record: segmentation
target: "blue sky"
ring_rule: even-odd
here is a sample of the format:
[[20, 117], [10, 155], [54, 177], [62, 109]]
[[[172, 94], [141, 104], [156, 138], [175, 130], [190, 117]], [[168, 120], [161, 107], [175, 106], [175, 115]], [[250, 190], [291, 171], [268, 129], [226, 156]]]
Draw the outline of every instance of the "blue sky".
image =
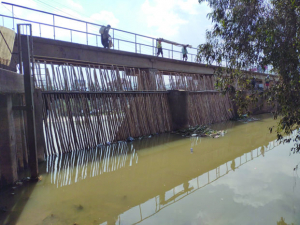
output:
[[[156, 38], [163, 38], [184, 44], [191, 44], [194, 48], [200, 44], [205, 42], [205, 31], [212, 26], [206, 15], [211, 11], [205, 3], [199, 4], [197, 0], [132, 0], [128, 1], [120, 0], [52, 0], [2, 0], [2, 2], [7, 2], [66, 16], [103, 25], [110, 24], [112, 27]], [[16, 17], [28, 18], [38, 20], [46, 23], [52, 20], [51, 18], [32, 13], [22, 10], [14, 9], [14, 13]], [[0, 14], [11, 15], [11, 7], [6, 5], [0, 4]], [[73, 24], [69, 21], [56, 21], [62, 26], [70, 26], [74, 28], [79, 28], [78, 24]], [[115, 37], [121, 39], [126, 38], [126, 34], [122, 33], [117, 33]], [[43, 34], [51, 34], [51, 30], [46, 31], [44, 27]], [[59, 35], [63, 35], [62, 31]], [[69, 35], [69, 32], [64, 35]], [[0, 19], [0, 26], [2, 22]]]

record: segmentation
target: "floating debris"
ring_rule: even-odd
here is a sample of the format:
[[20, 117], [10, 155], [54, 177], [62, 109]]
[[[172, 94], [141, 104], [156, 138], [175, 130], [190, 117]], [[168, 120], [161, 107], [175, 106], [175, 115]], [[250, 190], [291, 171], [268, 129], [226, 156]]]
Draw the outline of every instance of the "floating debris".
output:
[[243, 114], [245, 115], [242, 115], [231, 120], [236, 121], [237, 121], [245, 123], [256, 121], [261, 120], [253, 117], [251, 117], [247, 114]]
[[173, 133], [180, 135], [184, 137], [209, 137], [216, 138], [223, 137], [227, 132], [226, 130], [222, 130], [218, 131], [211, 129], [206, 126], [194, 126], [196, 127], [191, 127], [187, 129], [175, 131], [176, 132], [170, 132]]
[[133, 137], [128, 137], [127, 140], [127, 142], [131, 142], [135, 140]]

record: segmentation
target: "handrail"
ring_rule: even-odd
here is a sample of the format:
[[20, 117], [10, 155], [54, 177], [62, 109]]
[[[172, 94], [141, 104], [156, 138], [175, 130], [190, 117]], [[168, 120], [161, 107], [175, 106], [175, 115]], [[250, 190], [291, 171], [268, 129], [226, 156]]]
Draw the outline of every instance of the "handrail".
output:
[[[41, 25], [46, 26], [53, 27], [53, 39], [56, 40], [55, 29], [61, 29], [70, 31], [70, 39], [73, 43], [73, 33], [86, 34], [86, 44], [89, 45], [99, 46], [98, 43], [99, 42], [98, 37], [101, 37], [101, 35], [97, 33], [92, 33], [88, 31], [88, 25], [96, 26], [99, 27], [104, 26], [98, 24], [65, 16], [57, 14], [31, 8], [19, 5], [6, 2], [1, 3], [12, 6], [12, 16], [9, 16], [1, 14], [2, 18], [4, 25], [4, 17], [12, 19], [14, 28], [15, 24], [15, 20], [25, 21], [31, 23], [39, 25], [39, 32], [40, 38], [42, 35], [42, 29]], [[118, 50], [122, 50], [130, 52], [140, 53], [150, 55], [156, 55], [156, 42], [157, 38], [155, 38], [115, 28], [111, 28], [112, 32], [113, 49], [116, 49], [116, 45], [118, 44]], [[53, 24], [43, 23], [36, 21], [15, 17], [13, 7], [23, 8], [23, 9], [45, 14], [53, 16]], [[85, 24], [85, 30], [78, 30], [62, 26], [55, 26], [55, 17], [57, 17]], [[168, 51], [164, 53], [166, 58], [182, 60], [181, 54], [182, 54], [180, 50], [174, 50], [174, 45], [172, 44], [166, 43], [167, 46], [170, 46], [170, 48], [163, 48], [163, 51]], [[115, 37], [115, 31], [122, 32], [128, 34], [133, 35], [134, 41], [127, 40]], [[196, 62], [198, 50], [197, 48], [189, 48], [194, 52], [186, 54], [189, 56], [187, 61], [192, 62]], [[152, 40], [152, 45], [137, 42], [137, 37], [145, 38]], [[130, 50], [128, 50], [129, 46], [122, 46], [120, 49], [120, 43], [129, 43], [135, 46]], [[95, 36], [96, 38], [95, 44], [89, 44], [89, 36]], [[151, 53], [147, 52], [142, 53], [142, 46], [146, 47], [148, 52], [151, 48]], [[267, 70], [262, 73], [269, 74]], [[221, 66], [216, 62], [215, 66]], [[80, 41], [84, 42], [84, 37], [83, 39]], [[64, 40], [66, 41], [66, 37]], [[143, 50], [145, 51], [145, 47]]]
[[[14, 20], [20, 20], [28, 22], [46, 26], [50, 26], [53, 27], [54, 31], [54, 40], [55, 38], [55, 28], [67, 30], [74, 32], [82, 33], [87, 35], [86, 40], [88, 45], [88, 35], [93, 35], [97, 37], [101, 35], [89, 32], [88, 31], [88, 25], [91, 25], [99, 27], [104, 26], [98, 24], [69, 17], [57, 14], [31, 8], [19, 5], [6, 2], [2, 2], [2, 4], [11, 5], [9, 6], [15, 7], [22, 8], [28, 10], [46, 14], [53, 16], [53, 20], [53, 24], [43, 23], [36, 21], [15, 17], [14, 14], [10, 17], [5, 15], [0, 15], [4, 17], [11, 18]], [[135, 50], [132, 51], [138, 53], [138, 50], [137, 45], [153, 48], [152, 54], [150, 55], [154, 55], [157, 53], [153, 50], [156, 49], [156, 41], [157, 39], [152, 37], [122, 30], [121, 29], [111, 28], [113, 35], [112, 40], [113, 38], [113, 42], [118, 41], [130, 43], [135, 45]], [[54, 17], [57, 17], [74, 21], [86, 24], [86, 31], [76, 30], [67, 27], [57, 26], [55, 24], [55, 19]], [[114, 31], [117, 31], [122, 32], [128, 34], [134, 35], [135, 41], [135, 42], [130, 41], [116, 38], [114, 36]], [[140, 37], [145, 38], [152, 40], [152, 45], [148, 45], [141, 43], [136, 42], [136, 37]], [[167, 50], [170, 56], [166, 58], [172, 58], [174, 57], [173, 53], [177, 53], [181, 54], [181, 51], [177, 51], [173, 49], [173, 44], [167, 44], [172, 46], [172, 48], [163, 48], [163, 50]], [[189, 60], [190, 61], [192, 61], [193, 57], [193, 55], [196, 59], [196, 54], [189, 53], [187, 54], [191, 56]], [[189, 48], [195, 50], [193, 51], [197, 51], [197, 48]], [[71, 35], [71, 43], [72, 41], [72, 33]], [[41, 29], [40, 31], [40, 37], [41, 35]]]

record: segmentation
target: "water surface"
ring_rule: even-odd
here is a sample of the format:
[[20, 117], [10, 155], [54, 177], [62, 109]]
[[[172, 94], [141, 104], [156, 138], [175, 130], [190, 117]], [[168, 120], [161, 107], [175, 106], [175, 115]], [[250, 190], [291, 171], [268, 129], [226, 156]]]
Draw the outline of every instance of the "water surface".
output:
[[269, 134], [268, 129], [274, 122], [269, 116], [262, 116], [260, 121], [248, 123], [234, 122], [212, 125], [216, 129], [228, 129], [227, 135], [218, 139], [208, 138], [186, 138], [172, 134], [157, 135], [130, 143], [120, 143], [106, 147], [100, 147], [92, 151], [82, 151], [62, 156], [49, 157], [46, 163], [41, 166], [42, 180], [36, 183], [25, 183], [15, 189], [5, 191], [0, 196], [0, 206], [7, 206], [9, 212], [0, 213], [0, 224], [137, 224], [212, 224], [219, 225], [230, 224], [234, 225], [249, 224], [276, 224], [283, 219], [288, 224], [300, 224], [300, 180], [294, 166], [300, 163], [300, 155], [289, 153], [293, 143], [282, 145], [276, 142], [275, 134]]

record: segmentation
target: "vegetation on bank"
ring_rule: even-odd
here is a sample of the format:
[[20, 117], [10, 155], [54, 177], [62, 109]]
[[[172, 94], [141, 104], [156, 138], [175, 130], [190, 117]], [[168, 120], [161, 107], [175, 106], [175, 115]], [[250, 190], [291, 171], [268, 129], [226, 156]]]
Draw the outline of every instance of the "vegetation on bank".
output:
[[[295, 141], [295, 147], [291, 149], [295, 152], [300, 152], [300, 135], [296, 135], [294, 138], [284, 139], [283, 135], [290, 135], [295, 129], [299, 130], [300, 122], [300, 6], [300, 1], [282, 0], [197, 0], [201, 3], [206, 2], [213, 10], [207, 15], [213, 22], [213, 29], [207, 32], [207, 43], [199, 45], [198, 61], [216, 65], [224, 66], [215, 70], [216, 82], [216, 87], [225, 93], [229, 92], [238, 109], [240, 115], [247, 113], [250, 105], [258, 101], [261, 95], [269, 104], [273, 106], [273, 113], [275, 120], [278, 116], [278, 122], [276, 130], [278, 140], [285, 142]], [[254, 89], [249, 81], [254, 76], [249, 68], [259, 67], [264, 70], [267, 66], [272, 69], [273, 73], [277, 74], [273, 80], [272, 85], [260, 93]], [[252, 90], [252, 95], [244, 95], [245, 90]]]

